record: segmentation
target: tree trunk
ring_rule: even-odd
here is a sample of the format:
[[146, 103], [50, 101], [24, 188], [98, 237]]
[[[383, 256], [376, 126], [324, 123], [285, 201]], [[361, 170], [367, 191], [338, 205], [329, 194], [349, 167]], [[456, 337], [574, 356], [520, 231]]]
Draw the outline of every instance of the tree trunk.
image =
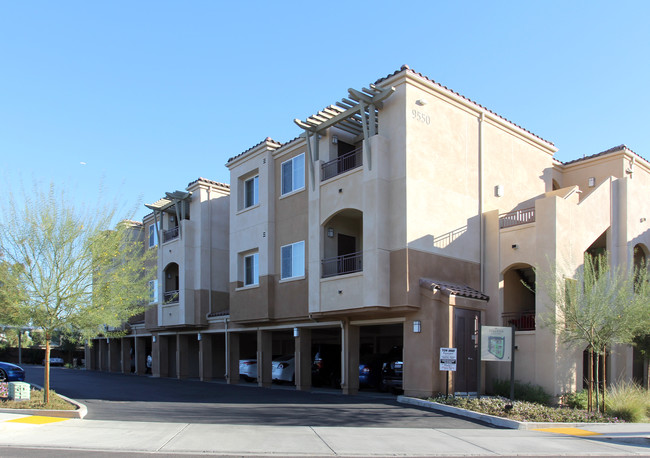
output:
[[51, 351], [50, 344], [50, 335], [46, 331], [45, 338], [46, 342], [45, 357], [45, 371], [44, 394], [44, 402], [49, 405], [50, 399], [49, 395], [50, 387], [50, 349]]
[[589, 348], [589, 356], [587, 359], [587, 405], [587, 409], [590, 413], [594, 405], [592, 402], [594, 393], [594, 352], [590, 345]]
[[606, 385], [607, 373], [606, 369], [607, 369], [606, 365], [607, 353], [606, 347], [604, 347], [603, 362], [603, 392], [602, 396], [603, 398], [602, 405], [602, 409], [603, 415], [606, 411]]
[[595, 382], [596, 388], [596, 412], [600, 412], [600, 395], [599, 397], [600, 391], [600, 351], [596, 351], [596, 384]]

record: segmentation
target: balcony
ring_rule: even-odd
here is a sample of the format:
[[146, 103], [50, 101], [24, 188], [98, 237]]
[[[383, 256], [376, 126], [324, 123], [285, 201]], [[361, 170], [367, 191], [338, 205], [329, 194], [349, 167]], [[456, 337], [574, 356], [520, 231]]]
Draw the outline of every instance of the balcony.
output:
[[321, 181], [325, 181], [336, 176], [348, 171], [362, 166], [362, 149], [361, 147], [340, 156], [333, 160], [321, 165]]
[[163, 231], [163, 243], [170, 241], [179, 237], [179, 228], [177, 225], [176, 227], [166, 230]]
[[353, 253], [325, 259], [322, 260], [322, 278], [326, 278], [330, 277], [363, 271], [362, 264], [363, 256], [362, 252]]
[[499, 220], [499, 225], [500, 229], [502, 229], [519, 225], [535, 222], [535, 210], [534, 206], [529, 208], [517, 210], [500, 215]]
[[535, 310], [528, 310], [530, 311], [502, 313], [503, 326], [509, 327], [514, 326], [516, 331], [533, 331], [536, 329], [535, 324]]
[[163, 303], [165, 304], [169, 304], [178, 303], [179, 301], [179, 290], [171, 290], [173, 291], [168, 291], [164, 292]]

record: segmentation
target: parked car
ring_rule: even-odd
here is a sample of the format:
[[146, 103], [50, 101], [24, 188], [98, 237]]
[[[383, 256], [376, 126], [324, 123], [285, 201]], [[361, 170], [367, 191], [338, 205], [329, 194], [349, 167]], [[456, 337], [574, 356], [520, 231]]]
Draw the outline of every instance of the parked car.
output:
[[402, 390], [403, 378], [403, 367], [402, 346], [395, 346], [389, 351], [388, 358], [382, 365], [380, 387], [381, 391], [389, 391], [396, 392]]
[[341, 354], [340, 347], [332, 345], [322, 345], [316, 353], [312, 365], [312, 385], [317, 387], [320, 386], [330, 386], [334, 388], [339, 388], [341, 381]]
[[291, 354], [283, 356], [277, 358], [272, 361], [272, 380], [278, 382], [295, 382], [295, 356]]
[[361, 387], [378, 388], [380, 385], [383, 362], [387, 360], [387, 355], [381, 354], [372, 354], [363, 356], [360, 358], [359, 371], [359, 386]]
[[25, 371], [21, 367], [14, 364], [9, 363], [5, 362], [0, 362], [0, 382], [23, 381], [25, 380]]
[[244, 359], [239, 361], [239, 369], [240, 377], [248, 381], [257, 381], [257, 359]]
[[[64, 362], [63, 358], [55, 357], [50, 357], [50, 366], [64, 366], [65, 363]], [[45, 359], [42, 360], [42, 365], [45, 365], [46, 363]]]

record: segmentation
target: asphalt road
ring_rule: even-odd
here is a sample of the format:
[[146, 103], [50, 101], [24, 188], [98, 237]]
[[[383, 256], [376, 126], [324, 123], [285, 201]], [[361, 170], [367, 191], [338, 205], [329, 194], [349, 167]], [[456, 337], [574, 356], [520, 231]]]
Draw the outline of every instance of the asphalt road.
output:
[[[480, 423], [397, 403], [395, 397], [378, 393], [346, 396], [336, 392], [302, 392], [286, 387], [260, 388], [252, 384], [230, 385], [220, 382], [204, 382], [77, 370], [53, 367], [51, 371], [51, 388], [59, 393], [84, 403], [88, 408], [86, 419], [97, 420], [260, 425], [291, 426], [326, 426], [457, 429], [491, 428]], [[26, 365], [27, 381], [42, 386], [44, 379], [44, 367]]]

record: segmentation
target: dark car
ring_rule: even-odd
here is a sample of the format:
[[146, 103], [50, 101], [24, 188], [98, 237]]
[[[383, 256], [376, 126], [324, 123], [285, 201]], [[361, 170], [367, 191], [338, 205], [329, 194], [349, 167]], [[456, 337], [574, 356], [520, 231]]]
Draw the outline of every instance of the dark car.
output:
[[339, 388], [341, 381], [341, 356], [340, 347], [327, 345], [322, 345], [315, 354], [312, 366], [312, 385], [317, 387], [320, 386], [330, 386], [334, 388]]
[[4, 362], [0, 362], [0, 382], [23, 381], [25, 380], [25, 374], [24, 370], [20, 367], [16, 365], [9, 363]]
[[403, 365], [402, 348], [395, 345], [388, 354], [388, 359], [382, 363], [380, 389], [383, 391], [388, 391], [397, 392], [402, 390], [403, 376]]
[[359, 386], [362, 388], [377, 388], [380, 386], [383, 363], [388, 359], [388, 355], [376, 354], [367, 355], [361, 356], [359, 366]]

